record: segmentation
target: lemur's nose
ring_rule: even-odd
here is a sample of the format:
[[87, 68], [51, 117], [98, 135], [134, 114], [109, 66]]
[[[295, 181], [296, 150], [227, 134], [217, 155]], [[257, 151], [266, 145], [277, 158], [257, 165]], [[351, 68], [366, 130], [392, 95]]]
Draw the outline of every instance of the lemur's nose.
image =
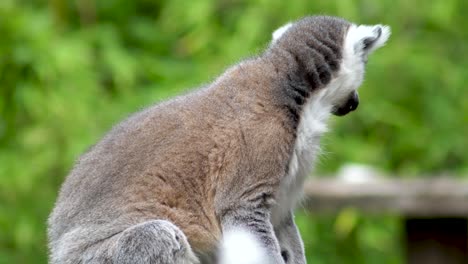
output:
[[357, 92], [355, 91], [353, 91], [349, 96], [343, 105], [336, 107], [333, 109], [332, 114], [336, 115], [337, 116], [342, 116], [347, 114], [352, 111], [356, 110], [359, 104], [359, 97]]
[[357, 92], [355, 91], [354, 91], [348, 100], [349, 107], [350, 111], [354, 111], [358, 107], [359, 103], [359, 97]]

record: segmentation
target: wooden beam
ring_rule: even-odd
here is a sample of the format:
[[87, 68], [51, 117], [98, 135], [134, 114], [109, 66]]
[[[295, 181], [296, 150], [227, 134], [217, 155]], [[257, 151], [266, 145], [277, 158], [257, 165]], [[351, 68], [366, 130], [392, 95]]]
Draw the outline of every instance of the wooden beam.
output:
[[468, 181], [449, 178], [395, 179], [378, 179], [359, 182], [350, 182], [335, 178], [315, 178], [307, 181], [304, 188], [305, 198], [303, 205], [306, 210], [319, 213], [328, 212], [332, 213], [348, 207], [353, 207], [364, 212], [380, 214], [387, 213], [395, 213], [410, 216], [428, 217], [445, 216], [451, 216], [468, 217]]
[[388, 179], [375, 179], [367, 178], [358, 182], [348, 181], [338, 178], [316, 178], [306, 182], [304, 190], [305, 196], [304, 209], [314, 213], [333, 213], [345, 208], [353, 207], [363, 212], [376, 214], [395, 213], [401, 215], [405, 227], [403, 236], [405, 243], [407, 260], [407, 264], [463, 264], [468, 263], [468, 181], [451, 178]]

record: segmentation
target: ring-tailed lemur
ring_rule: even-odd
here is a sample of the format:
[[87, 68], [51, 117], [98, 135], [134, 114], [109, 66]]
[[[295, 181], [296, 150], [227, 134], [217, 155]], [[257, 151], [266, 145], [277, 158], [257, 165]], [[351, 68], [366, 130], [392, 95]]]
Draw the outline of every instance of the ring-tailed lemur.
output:
[[148, 108], [133, 115], [112, 129], [103, 139], [80, 158], [62, 186], [56, 205], [50, 217], [48, 230], [52, 263], [217, 263], [305, 263], [303, 244], [293, 219], [293, 210], [300, 196], [304, 179], [310, 171], [319, 146], [319, 138], [327, 129], [326, 122], [331, 114], [344, 115], [358, 107], [357, 89], [361, 84], [368, 55], [387, 41], [390, 32], [387, 26], [359, 26], [335, 17], [308, 17], [282, 27], [273, 34], [273, 40], [265, 52], [231, 67], [212, 83], [191, 93]]

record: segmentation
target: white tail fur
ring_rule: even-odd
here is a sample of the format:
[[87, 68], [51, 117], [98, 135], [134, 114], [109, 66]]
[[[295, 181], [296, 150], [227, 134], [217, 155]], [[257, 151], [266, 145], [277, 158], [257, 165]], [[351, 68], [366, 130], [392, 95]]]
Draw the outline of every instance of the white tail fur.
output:
[[246, 231], [242, 229], [232, 229], [227, 232], [224, 236], [221, 244], [220, 259], [220, 264], [263, 264], [268, 263], [268, 257], [265, 251], [258, 242], [253, 235]]

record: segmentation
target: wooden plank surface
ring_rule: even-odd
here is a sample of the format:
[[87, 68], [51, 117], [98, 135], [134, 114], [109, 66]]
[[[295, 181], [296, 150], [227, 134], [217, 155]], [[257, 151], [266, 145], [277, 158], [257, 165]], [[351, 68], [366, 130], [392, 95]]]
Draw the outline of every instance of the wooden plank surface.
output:
[[319, 178], [311, 179], [306, 182], [304, 190], [305, 196], [303, 207], [313, 213], [332, 213], [344, 208], [352, 207], [367, 213], [395, 213], [407, 216], [429, 217], [446, 216], [451, 216], [468, 217], [468, 181], [461, 180], [454, 178], [445, 177], [439, 178], [397, 179], [389, 179], [383, 178], [373, 179], [355, 182], [345, 180], [338, 178]]

